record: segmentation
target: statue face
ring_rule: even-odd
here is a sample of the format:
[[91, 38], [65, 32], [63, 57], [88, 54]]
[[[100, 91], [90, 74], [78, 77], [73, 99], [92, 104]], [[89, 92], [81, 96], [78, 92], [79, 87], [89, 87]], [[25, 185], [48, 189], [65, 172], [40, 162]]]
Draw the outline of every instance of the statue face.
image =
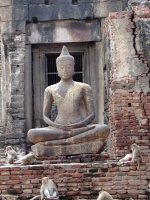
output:
[[63, 79], [67, 80], [71, 78], [72, 78], [72, 77], [74, 74], [74, 62], [73, 62], [70, 60], [60, 60], [57, 64], [57, 66], [58, 76]]

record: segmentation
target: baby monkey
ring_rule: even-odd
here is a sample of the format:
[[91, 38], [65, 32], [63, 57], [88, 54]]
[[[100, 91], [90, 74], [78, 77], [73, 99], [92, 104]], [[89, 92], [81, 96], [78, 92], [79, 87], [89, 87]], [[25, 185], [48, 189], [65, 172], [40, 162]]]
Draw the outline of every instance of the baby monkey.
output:
[[141, 181], [141, 179], [140, 164], [141, 160], [142, 161], [140, 148], [137, 144], [133, 143], [131, 146], [132, 154], [132, 162], [137, 162], [139, 170], [139, 177]]
[[15, 160], [16, 158], [17, 160], [17, 155], [16, 151], [11, 147], [13, 146], [7, 146], [5, 152], [6, 158], [5, 163], [8, 164], [13, 164]]
[[97, 199], [98, 200], [113, 200], [112, 196], [107, 192], [105, 191], [101, 191], [100, 190], [99, 195]]

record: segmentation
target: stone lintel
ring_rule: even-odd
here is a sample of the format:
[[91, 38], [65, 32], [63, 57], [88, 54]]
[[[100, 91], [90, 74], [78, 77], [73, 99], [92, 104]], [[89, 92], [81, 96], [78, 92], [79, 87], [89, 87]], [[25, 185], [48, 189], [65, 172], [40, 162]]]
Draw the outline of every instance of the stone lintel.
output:
[[91, 23], [86, 23], [83, 21], [75, 21], [71, 22], [69, 21], [67, 22], [57, 22], [53, 23], [49, 22], [45, 23], [29, 23], [27, 24], [26, 43], [30, 44], [39, 43], [52, 43], [71, 42], [83, 42], [94, 41], [98, 41], [101, 39], [100, 32], [100, 25], [99, 21], [94, 21]]

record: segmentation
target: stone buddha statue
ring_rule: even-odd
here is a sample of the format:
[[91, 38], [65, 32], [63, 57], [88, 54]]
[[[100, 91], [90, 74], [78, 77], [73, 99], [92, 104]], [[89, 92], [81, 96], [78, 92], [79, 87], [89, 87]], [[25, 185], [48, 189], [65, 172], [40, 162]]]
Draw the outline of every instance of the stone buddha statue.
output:
[[[92, 92], [91, 87], [87, 84], [73, 81], [72, 77], [74, 74], [74, 57], [70, 55], [66, 47], [64, 45], [62, 51], [60, 55], [56, 60], [58, 75], [61, 79], [58, 83], [47, 87], [44, 94], [43, 117], [44, 121], [48, 126], [44, 128], [36, 128], [28, 130], [28, 139], [35, 144], [31, 147], [33, 152], [38, 156], [66, 155], [72, 155], [86, 153], [96, 153], [101, 152], [103, 148], [104, 140], [108, 137], [109, 133], [109, 127], [104, 124], [91, 124], [95, 116], [94, 111]], [[54, 122], [49, 118], [51, 108], [54, 101], [56, 103], [57, 107], [58, 114]]]

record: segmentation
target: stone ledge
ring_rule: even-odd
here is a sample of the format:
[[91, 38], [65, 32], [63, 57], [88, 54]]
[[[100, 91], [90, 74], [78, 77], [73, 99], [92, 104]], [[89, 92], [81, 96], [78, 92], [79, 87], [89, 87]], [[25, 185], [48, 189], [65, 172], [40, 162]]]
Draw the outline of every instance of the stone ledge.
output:
[[57, 156], [41, 157], [37, 157], [37, 163], [38, 165], [38, 161], [43, 161], [44, 164], [48, 164], [65, 163], [72, 163], [76, 162], [81, 163], [89, 163], [99, 161], [99, 162], [103, 162], [109, 159], [109, 157], [108, 153], [102, 153], [100, 154], [85, 154], [70, 156]]

